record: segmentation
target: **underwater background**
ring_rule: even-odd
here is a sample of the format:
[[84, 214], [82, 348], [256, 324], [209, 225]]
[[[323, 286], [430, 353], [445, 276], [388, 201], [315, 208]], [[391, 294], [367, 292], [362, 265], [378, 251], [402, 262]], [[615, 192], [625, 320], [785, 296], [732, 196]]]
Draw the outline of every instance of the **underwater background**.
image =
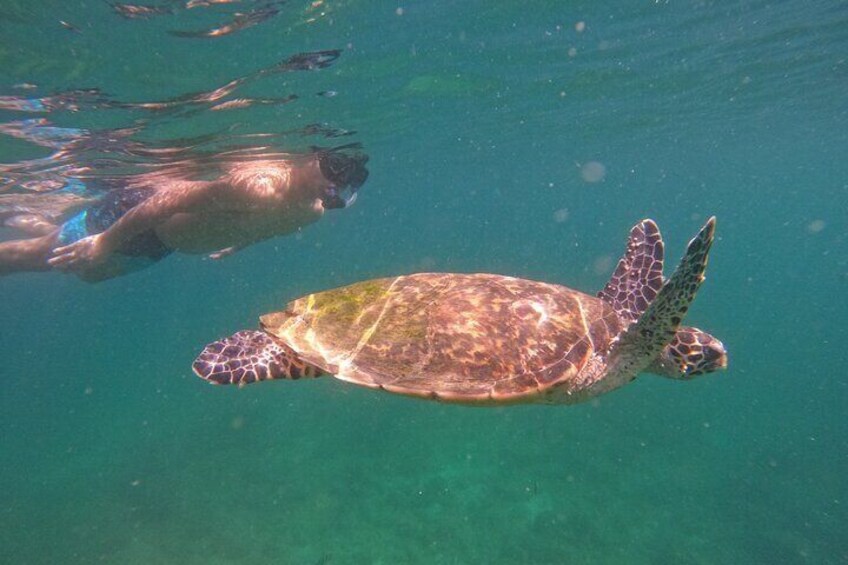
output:
[[[429, 2], [159, 2], [147, 12], [97, 0], [4, 0], [0, 6], [0, 96], [30, 98], [94, 87], [112, 100], [142, 103], [210, 91], [238, 77], [253, 76], [238, 96], [298, 98], [282, 103], [152, 116], [128, 105], [91, 104], [49, 113], [0, 110], [3, 124], [42, 117], [57, 127], [109, 130], [142, 124], [145, 143], [272, 131], [284, 151], [359, 142], [369, 155], [371, 175], [351, 209], [334, 211], [296, 235], [260, 243], [220, 262], [176, 254], [139, 273], [93, 285], [54, 272], [0, 277], [0, 563], [305, 563], [848, 563], [848, 55], [848, 4], [839, 1]], [[626, 387], [582, 405], [473, 408], [438, 404], [365, 390], [330, 378], [213, 388], [191, 374], [191, 362], [206, 343], [244, 328], [302, 294], [374, 277], [422, 271], [493, 272], [559, 283], [592, 293], [605, 285], [633, 224], [647, 216], [657, 221], [666, 237], [668, 274], [692, 236], [711, 214], [719, 221], [706, 281], [686, 321], [719, 336], [730, 350], [730, 370], [683, 383], [645, 375]], [[342, 51], [331, 67], [271, 75], [254, 74], [298, 53], [333, 49]], [[48, 159], [52, 150], [13, 136], [0, 136], [0, 163]], [[339, 138], [281, 134], [319, 123]], [[203, 33], [231, 21], [255, 23], [229, 33]]]

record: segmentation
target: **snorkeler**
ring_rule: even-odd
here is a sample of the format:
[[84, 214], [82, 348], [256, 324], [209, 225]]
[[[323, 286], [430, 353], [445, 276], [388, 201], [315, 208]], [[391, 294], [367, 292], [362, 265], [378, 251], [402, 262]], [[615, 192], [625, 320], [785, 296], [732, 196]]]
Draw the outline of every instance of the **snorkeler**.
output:
[[0, 243], [0, 275], [29, 271], [59, 270], [73, 273], [88, 282], [97, 282], [141, 269], [172, 253], [201, 254], [217, 259], [260, 241], [294, 232], [320, 219], [325, 210], [345, 208], [354, 202], [357, 191], [368, 177], [367, 156], [359, 152], [322, 150], [299, 159], [248, 161], [235, 163], [219, 178], [211, 181], [191, 180], [166, 176], [139, 175], [122, 186], [107, 191], [95, 202], [59, 226], [50, 224], [41, 219], [29, 227], [23, 220], [15, 225], [40, 236]]

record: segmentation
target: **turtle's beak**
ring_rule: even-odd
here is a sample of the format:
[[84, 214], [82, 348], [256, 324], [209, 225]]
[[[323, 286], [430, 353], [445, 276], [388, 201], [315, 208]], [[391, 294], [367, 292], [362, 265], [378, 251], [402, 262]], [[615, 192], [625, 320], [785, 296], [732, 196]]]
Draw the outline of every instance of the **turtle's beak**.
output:
[[703, 349], [703, 360], [702, 368], [703, 372], [712, 372], [720, 370], [726, 370], [729, 364], [728, 353], [723, 343], [718, 340], [714, 340], [713, 342], [706, 345]]
[[728, 366], [728, 355], [726, 351], [726, 349], [721, 355], [716, 364], [718, 368], [722, 370], [726, 370]]

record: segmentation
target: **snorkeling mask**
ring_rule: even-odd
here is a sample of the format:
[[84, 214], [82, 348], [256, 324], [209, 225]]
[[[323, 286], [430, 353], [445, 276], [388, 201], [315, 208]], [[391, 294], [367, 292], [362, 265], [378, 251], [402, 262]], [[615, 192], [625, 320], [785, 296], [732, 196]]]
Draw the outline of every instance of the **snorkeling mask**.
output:
[[365, 167], [369, 157], [362, 153], [353, 153], [331, 152], [327, 151], [318, 156], [321, 173], [331, 184], [324, 192], [321, 200], [325, 209], [335, 209], [349, 207], [355, 202], [358, 190], [368, 178], [369, 172]]

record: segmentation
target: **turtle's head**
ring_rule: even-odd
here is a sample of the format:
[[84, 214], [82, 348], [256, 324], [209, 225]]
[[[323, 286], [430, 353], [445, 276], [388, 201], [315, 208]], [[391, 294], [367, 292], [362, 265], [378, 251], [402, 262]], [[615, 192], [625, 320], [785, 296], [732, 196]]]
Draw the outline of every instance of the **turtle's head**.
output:
[[710, 334], [693, 327], [681, 326], [671, 341], [649, 367], [647, 371], [670, 378], [684, 380], [690, 380], [702, 375], [726, 368], [728, 363], [727, 352], [722, 342]]

